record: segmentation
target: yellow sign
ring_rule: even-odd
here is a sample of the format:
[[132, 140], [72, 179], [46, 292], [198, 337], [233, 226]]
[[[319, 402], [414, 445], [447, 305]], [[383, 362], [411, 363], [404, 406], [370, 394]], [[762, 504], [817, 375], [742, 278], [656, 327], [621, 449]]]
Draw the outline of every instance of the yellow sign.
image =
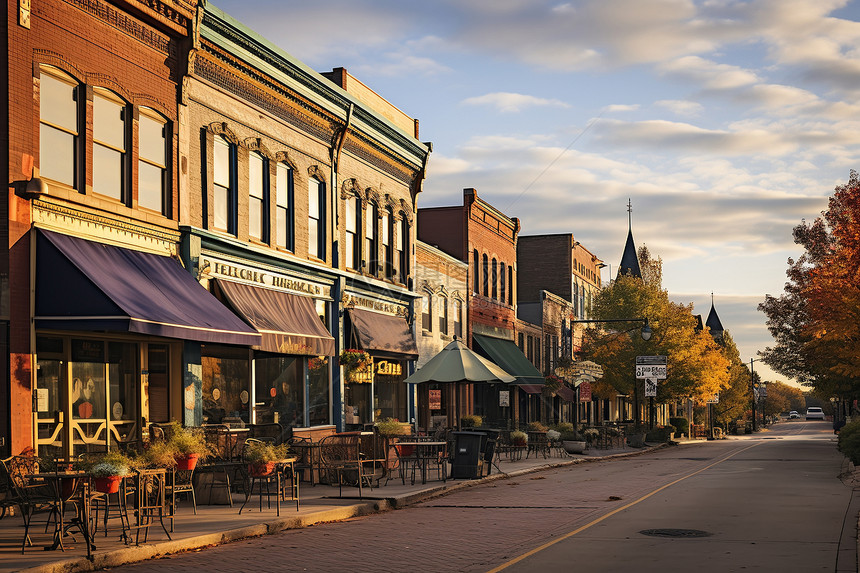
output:
[[402, 367], [400, 363], [396, 362], [391, 362], [382, 360], [374, 363], [376, 374], [390, 376], [400, 376], [402, 373]]

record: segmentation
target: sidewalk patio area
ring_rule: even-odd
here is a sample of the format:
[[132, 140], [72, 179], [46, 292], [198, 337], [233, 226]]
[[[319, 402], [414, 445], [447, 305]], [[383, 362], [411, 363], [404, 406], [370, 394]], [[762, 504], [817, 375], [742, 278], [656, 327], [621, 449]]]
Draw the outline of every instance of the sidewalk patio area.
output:
[[20, 553], [24, 529], [21, 517], [17, 514], [0, 519], [0, 571], [65, 572], [88, 571], [140, 561], [168, 554], [192, 550], [244, 538], [266, 535], [289, 529], [300, 528], [408, 506], [442, 493], [494, 480], [555, 467], [642, 453], [654, 448], [626, 448], [614, 450], [591, 449], [582, 455], [531, 456], [513, 462], [504, 457], [492, 467], [490, 476], [472, 480], [436, 480], [421, 484], [419, 478], [413, 486], [407, 478], [405, 486], [396, 474], [386, 485], [363, 490], [363, 499], [358, 499], [358, 488], [344, 486], [342, 499], [337, 486], [301, 484], [299, 511], [292, 501], [282, 501], [278, 518], [274, 505], [268, 509], [264, 500], [262, 512], [255, 493], [240, 516], [239, 508], [244, 500], [244, 494], [233, 493], [234, 506], [198, 504], [198, 514], [194, 515], [190, 501], [180, 502], [170, 540], [159, 526], [152, 527], [146, 542], [127, 545], [120, 540], [117, 526], [105, 537], [101, 529], [94, 537], [93, 561], [87, 560], [85, 543], [79, 534], [75, 541], [66, 537], [65, 551], [44, 549], [51, 541], [51, 533], [44, 533], [44, 528], [34, 526], [31, 530], [33, 546]]

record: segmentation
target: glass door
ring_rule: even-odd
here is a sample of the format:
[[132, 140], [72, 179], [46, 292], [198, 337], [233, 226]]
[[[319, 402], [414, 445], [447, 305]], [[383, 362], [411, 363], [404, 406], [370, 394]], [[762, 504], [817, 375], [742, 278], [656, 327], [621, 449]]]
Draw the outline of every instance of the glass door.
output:
[[63, 338], [37, 337], [36, 388], [34, 399], [34, 411], [36, 434], [35, 438], [36, 448], [39, 454], [54, 457], [61, 457], [66, 455], [64, 448], [67, 412], [64, 406], [68, 392], [64, 364]]

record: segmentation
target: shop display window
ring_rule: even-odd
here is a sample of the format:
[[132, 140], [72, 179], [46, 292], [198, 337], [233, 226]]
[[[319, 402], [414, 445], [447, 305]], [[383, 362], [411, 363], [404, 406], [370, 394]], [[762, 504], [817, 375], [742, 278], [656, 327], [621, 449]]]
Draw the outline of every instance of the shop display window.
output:
[[285, 428], [304, 425], [304, 382], [301, 373], [301, 360], [294, 357], [275, 355], [266, 355], [258, 353], [255, 359], [255, 415], [256, 423], [279, 423]]
[[211, 424], [233, 424], [240, 425], [249, 423], [249, 405], [250, 395], [248, 383], [250, 376], [249, 358], [247, 349], [209, 345], [203, 345], [202, 350], [202, 364], [203, 380], [202, 384], [203, 422]]

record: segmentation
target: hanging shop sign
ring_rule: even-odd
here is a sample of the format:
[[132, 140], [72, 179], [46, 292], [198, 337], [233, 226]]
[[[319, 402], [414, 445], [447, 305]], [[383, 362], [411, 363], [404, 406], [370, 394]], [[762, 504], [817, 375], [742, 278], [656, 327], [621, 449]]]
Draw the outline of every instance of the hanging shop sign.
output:
[[400, 376], [402, 373], [402, 365], [398, 362], [394, 362], [383, 360], [374, 362], [375, 373], [379, 375], [392, 376]]
[[429, 410], [441, 410], [442, 406], [441, 390], [437, 389], [430, 389], [429, 392]]
[[592, 391], [591, 382], [584, 381], [578, 385], [579, 393], [579, 402], [590, 402], [592, 399]]
[[504, 390], [499, 392], [499, 407], [510, 407], [510, 390]]
[[257, 268], [215, 258], [205, 255], [201, 255], [199, 261], [199, 277], [228, 279], [235, 282], [270, 288], [281, 291], [318, 298], [331, 298], [331, 286], [315, 282], [306, 278], [286, 275], [266, 269]]

